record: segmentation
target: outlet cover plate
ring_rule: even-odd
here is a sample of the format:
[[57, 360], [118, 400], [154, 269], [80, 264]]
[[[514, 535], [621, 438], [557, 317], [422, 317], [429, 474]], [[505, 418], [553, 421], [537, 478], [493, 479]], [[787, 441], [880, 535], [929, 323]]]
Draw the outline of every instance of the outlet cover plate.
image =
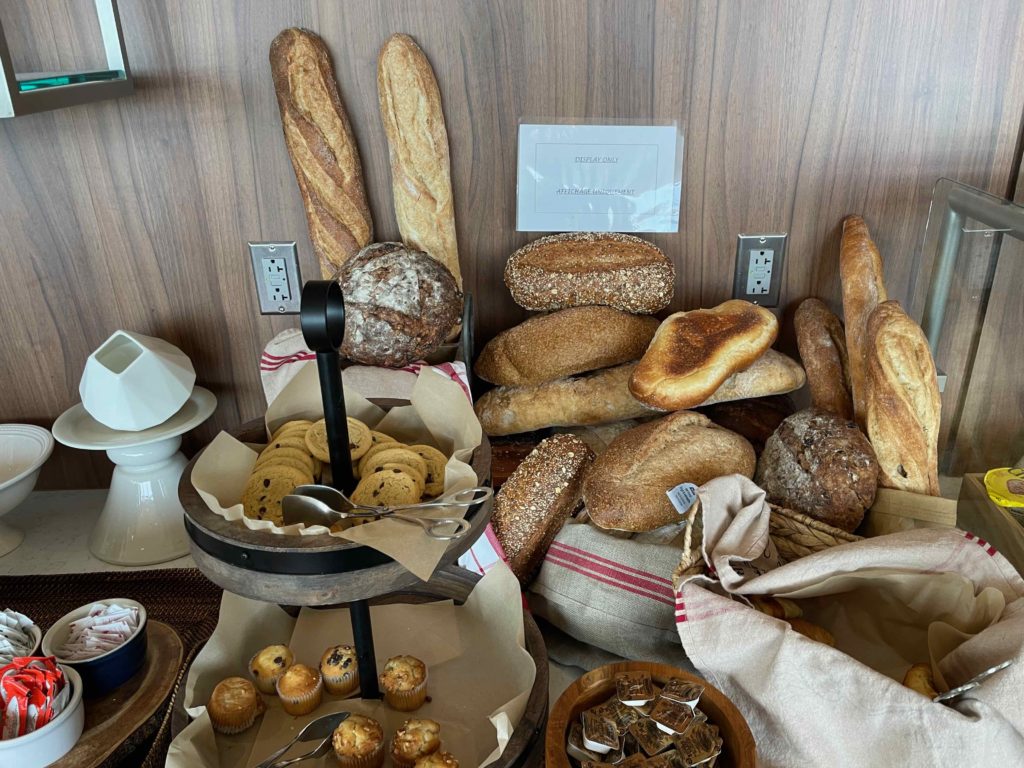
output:
[[746, 300], [764, 307], [775, 307], [779, 306], [787, 233], [781, 234], [770, 234], [738, 235], [736, 253], [733, 298]]
[[296, 242], [248, 242], [261, 315], [298, 314], [300, 310], [302, 282], [297, 259]]

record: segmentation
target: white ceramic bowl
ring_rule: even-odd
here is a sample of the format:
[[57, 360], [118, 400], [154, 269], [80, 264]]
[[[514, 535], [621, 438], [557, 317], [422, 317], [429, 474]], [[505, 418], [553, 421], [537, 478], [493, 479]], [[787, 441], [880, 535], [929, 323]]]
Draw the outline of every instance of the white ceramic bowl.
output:
[[84, 408], [97, 421], [113, 430], [140, 431], [161, 424], [175, 414], [188, 400], [195, 383], [195, 370], [188, 356], [177, 347], [161, 339], [119, 329], [110, 336], [87, 360], [79, 388]]
[[[35, 487], [41, 467], [52, 453], [54, 442], [52, 435], [47, 429], [31, 425], [17, 424], [1, 424], [0, 429], [0, 517], [17, 507]], [[8, 526], [0, 524], [0, 556], [16, 548], [23, 538], [23, 533]]]
[[0, 741], [0, 765], [21, 768], [43, 768], [58, 760], [70, 751], [80, 739], [84, 726], [83, 685], [80, 677], [74, 669], [61, 665], [64, 673], [71, 687], [71, 698], [67, 706], [56, 718], [38, 730], [20, 737]]

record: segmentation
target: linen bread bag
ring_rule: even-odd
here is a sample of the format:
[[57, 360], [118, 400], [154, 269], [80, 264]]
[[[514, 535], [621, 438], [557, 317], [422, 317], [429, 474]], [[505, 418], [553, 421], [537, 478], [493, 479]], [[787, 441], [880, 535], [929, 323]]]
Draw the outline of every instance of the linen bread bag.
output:
[[[698, 490], [703, 539], [677, 571], [675, 593], [677, 630], [685, 652], [700, 673], [735, 702], [753, 730], [762, 766], [874, 766], [1019, 765], [1024, 754], [1024, 711], [1020, 697], [1024, 676], [1024, 580], [994, 548], [971, 534], [954, 529], [919, 529], [843, 544], [785, 564], [777, 557], [768, 534], [770, 510], [762, 490], [743, 477], [720, 477]], [[937, 702], [908, 686], [915, 674], [930, 672], [941, 694], [1008, 660], [1012, 663], [948, 705]], [[753, 609], [747, 604], [771, 596], [804, 614], [797, 627], [835, 645], [811, 639], [786, 621]]]

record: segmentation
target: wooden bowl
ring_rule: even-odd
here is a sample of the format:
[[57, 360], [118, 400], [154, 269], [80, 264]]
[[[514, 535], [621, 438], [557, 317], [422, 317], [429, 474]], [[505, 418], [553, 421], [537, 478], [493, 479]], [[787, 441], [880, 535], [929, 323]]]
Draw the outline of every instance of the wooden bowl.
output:
[[571, 764], [565, 749], [569, 727], [583, 711], [599, 704], [615, 693], [615, 676], [621, 672], [634, 671], [648, 672], [656, 683], [662, 685], [669, 679], [675, 677], [703, 685], [705, 690], [700, 700], [700, 708], [707, 715], [709, 723], [717, 725], [724, 742], [723, 751], [716, 764], [716, 768], [755, 768], [756, 752], [753, 736], [744, 718], [731, 701], [722, 693], [704, 680], [672, 666], [649, 662], [624, 662], [602, 666], [587, 673], [572, 684], [561, 696], [550, 713], [546, 732], [545, 759], [546, 768], [570, 768]]

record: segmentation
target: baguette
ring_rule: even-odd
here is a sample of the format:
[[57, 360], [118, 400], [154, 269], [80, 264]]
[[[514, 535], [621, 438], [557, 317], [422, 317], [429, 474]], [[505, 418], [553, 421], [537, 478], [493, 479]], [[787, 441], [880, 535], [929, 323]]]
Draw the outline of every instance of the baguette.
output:
[[632, 315], [609, 307], [589, 306], [567, 309], [544, 315], [535, 316], [493, 338], [484, 348], [474, 366], [476, 374], [487, 381], [503, 386], [531, 386], [637, 359], [642, 355], [658, 326], [658, 320], [648, 316]]
[[308, 30], [289, 28], [278, 34], [271, 44], [269, 57], [285, 140], [307, 216], [310, 239], [324, 278], [331, 278], [345, 261], [373, 240], [373, 225], [367, 201], [359, 153], [337, 86], [327, 48], [319, 37]]
[[843, 309], [846, 323], [845, 335], [847, 347], [854, 416], [861, 428], [865, 429], [867, 400], [865, 351], [867, 346], [867, 322], [876, 306], [887, 299], [880, 254], [862, 217], [852, 214], [844, 220], [840, 254], [840, 271]]
[[587, 305], [605, 305], [631, 313], [652, 314], [668, 306], [673, 296], [675, 272], [674, 265], [657, 246], [638, 237], [615, 233], [583, 233], [552, 234], [535, 240], [513, 253], [506, 264], [504, 278], [515, 302], [527, 310], [547, 311]]
[[552, 426], [578, 426], [607, 423], [651, 414], [651, 410], [630, 396], [627, 384], [635, 363], [628, 363], [579, 378], [563, 379], [531, 387], [513, 388], [500, 387], [484, 394], [476, 403], [475, 410], [486, 434], [498, 436], [526, 432]]
[[849, 377], [849, 362], [847, 353], [845, 333], [841, 320], [818, 298], [808, 298], [799, 305], [794, 318], [798, 347], [806, 374], [812, 402], [815, 407], [849, 420], [853, 418], [853, 407]]
[[432, 68], [424, 53], [409, 35], [395, 33], [382, 45], [378, 59], [377, 77], [380, 111], [388, 143], [392, 178], [392, 188], [396, 217], [403, 241], [409, 246], [425, 252], [448, 268], [461, 291], [462, 283], [456, 234], [450, 167], [449, 145], [438, 85]]
[[896, 301], [887, 301], [878, 305], [870, 317], [867, 327], [866, 361], [867, 409], [866, 417], [867, 433], [879, 461], [879, 485], [926, 495], [939, 496], [938, 469], [938, 435], [940, 427], [940, 401], [935, 366], [924, 333], [918, 325], [908, 317]]
[[699, 405], [707, 401], [730, 376], [751, 366], [775, 341], [778, 331], [778, 321], [771, 312], [746, 301], [729, 300], [713, 308], [674, 313], [661, 323], [650, 345], [634, 371], [628, 386], [634, 397], [649, 406], [666, 410], [681, 410]]

